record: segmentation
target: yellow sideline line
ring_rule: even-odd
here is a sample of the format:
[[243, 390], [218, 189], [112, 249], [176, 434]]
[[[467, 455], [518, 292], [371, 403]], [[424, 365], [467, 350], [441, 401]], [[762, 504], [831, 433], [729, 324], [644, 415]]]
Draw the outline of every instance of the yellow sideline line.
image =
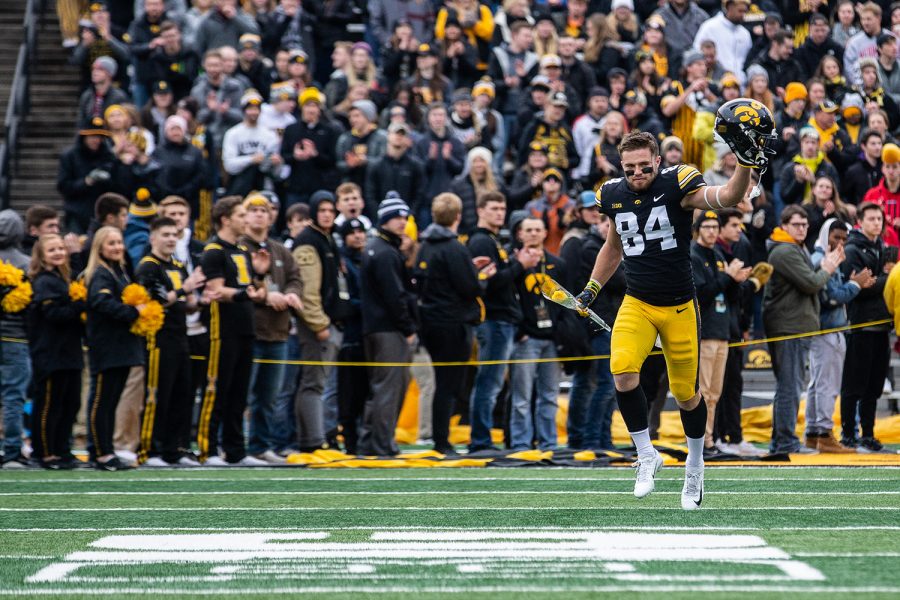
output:
[[[339, 366], [362, 367], [411, 367], [429, 365], [433, 367], [460, 366], [479, 366], [509, 364], [529, 364], [577, 361], [587, 361], [610, 358], [610, 354], [575, 357], [565, 357], [530, 359], [484, 360], [429, 362], [355, 362], [253, 359], [256, 364], [280, 364], [300, 366]], [[892, 319], [883, 319], [864, 323], [789, 335], [778, 336], [767, 338], [730, 343], [728, 347], [742, 347], [824, 335], [844, 331], [892, 323]], [[206, 356], [192, 355], [191, 360], [206, 360]], [[652, 355], [660, 355], [661, 351], [657, 350], [650, 353]]]

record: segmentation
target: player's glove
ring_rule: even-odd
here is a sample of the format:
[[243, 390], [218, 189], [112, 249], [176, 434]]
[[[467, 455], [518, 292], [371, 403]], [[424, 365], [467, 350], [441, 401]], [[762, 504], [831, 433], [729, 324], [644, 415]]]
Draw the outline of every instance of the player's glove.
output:
[[583, 291], [575, 297], [577, 307], [576, 309], [581, 317], [585, 317], [589, 316], [587, 310], [596, 298], [599, 293], [601, 288], [601, 284], [592, 278], [586, 285]]
[[754, 284], [758, 292], [769, 280], [774, 270], [773, 266], [766, 262], [760, 262], [753, 267], [749, 278]]

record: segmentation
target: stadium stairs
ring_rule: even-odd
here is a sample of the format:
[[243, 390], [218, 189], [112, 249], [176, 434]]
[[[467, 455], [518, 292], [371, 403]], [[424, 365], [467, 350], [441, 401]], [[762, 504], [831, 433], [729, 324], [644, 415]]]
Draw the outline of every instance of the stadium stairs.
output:
[[[76, 129], [76, 108], [79, 92], [79, 70], [67, 64], [69, 51], [62, 48], [54, 0], [49, 0], [46, 5], [42, 26], [37, 36], [38, 44], [37, 59], [31, 85], [31, 110], [26, 120], [16, 167], [14, 171], [10, 196], [11, 208], [23, 213], [31, 205], [41, 203], [62, 209], [62, 200], [56, 189], [59, 155], [72, 143]], [[26, 0], [1, 0], [0, 5], [0, 51], [5, 56], [15, 56], [22, 37], [21, 23]], [[10, 73], [0, 70], [0, 85], [9, 85], [15, 64], [7, 65], [0, 62], [0, 69], [11, 68]], [[0, 98], [8, 98], [8, 89], [0, 88]]]

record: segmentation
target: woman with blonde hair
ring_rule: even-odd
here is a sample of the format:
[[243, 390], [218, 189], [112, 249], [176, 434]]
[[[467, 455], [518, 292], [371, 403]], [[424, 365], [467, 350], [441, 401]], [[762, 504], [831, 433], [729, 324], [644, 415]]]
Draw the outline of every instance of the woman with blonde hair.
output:
[[140, 125], [140, 115], [136, 107], [130, 104], [112, 104], [104, 110], [104, 120], [113, 143], [114, 151], [117, 155], [122, 151], [130, 133], [138, 133], [144, 140], [144, 146], [147, 154], [151, 154], [155, 148], [155, 141], [152, 133]]
[[132, 468], [115, 457], [113, 446], [113, 437], [116, 410], [131, 367], [144, 364], [143, 340], [129, 330], [144, 307], [126, 305], [122, 298], [123, 291], [131, 281], [125, 267], [125, 248], [121, 231], [115, 227], [105, 226], [96, 231], [84, 276], [87, 287], [87, 337], [91, 376], [95, 379], [94, 392], [89, 400], [88, 413], [88, 433], [91, 444], [90, 458], [97, 470], [116, 471]]
[[852, 223], [855, 219], [855, 207], [844, 203], [840, 198], [837, 187], [834, 180], [827, 176], [818, 176], [813, 184], [810, 196], [802, 201], [802, 205], [808, 216], [809, 227], [806, 240], [807, 248], [812, 251], [823, 224], [828, 218], [837, 218], [846, 223]]
[[767, 107], [774, 113], [775, 112], [774, 97], [772, 93], [769, 89], [769, 79], [768, 72], [761, 66], [754, 64], [747, 69], [747, 85], [744, 91], [744, 97], [759, 101]]
[[536, 17], [534, 30], [533, 51], [540, 57], [547, 55], [558, 55], [558, 44], [559, 38], [555, 23], [548, 13], [544, 13]]
[[473, 230], [477, 222], [476, 205], [478, 197], [488, 192], [500, 192], [505, 194], [506, 190], [495, 178], [492, 168], [493, 154], [486, 148], [479, 146], [469, 150], [463, 172], [452, 182], [450, 191], [460, 197], [462, 204], [462, 215], [459, 229], [459, 233], [468, 234]]
[[627, 129], [626, 121], [623, 114], [617, 111], [610, 111], [605, 117], [599, 138], [592, 151], [589, 174], [584, 182], [584, 189], [598, 189], [602, 184], [610, 179], [621, 176], [621, 160], [618, 150], [618, 146]]
[[332, 95], [327, 97], [328, 106], [333, 107], [345, 100], [350, 89], [358, 85], [364, 85], [369, 91], [367, 95], [379, 106], [383, 106], [385, 102], [386, 88], [379, 79], [376, 67], [372, 57], [371, 47], [365, 42], [356, 42], [350, 49], [350, 57], [348, 62], [343, 68], [344, 77], [335, 79], [330, 82]]
[[599, 82], [605, 82], [610, 69], [617, 67], [622, 69], [626, 68], [626, 61], [622, 50], [617, 31], [609, 26], [606, 16], [597, 12], [587, 19], [586, 30], [588, 38], [583, 49], [585, 62], [591, 66], [594, 70]]
[[845, 95], [851, 91], [851, 87], [843, 74], [843, 67], [841, 62], [836, 57], [826, 54], [821, 60], [814, 74], [814, 78], [819, 78], [824, 81], [826, 96], [839, 105], [840, 105]]
[[71, 450], [72, 429], [80, 407], [81, 377], [83, 366], [82, 338], [83, 330], [81, 315], [86, 309], [85, 297], [70, 292], [69, 254], [61, 236], [55, 233], [39, 236], [33, 248], [29, 272], [34, 294], [32, 308], [29, 313], [28, 334], [34, 385], [32, 441], [33, 456], [43, 468], [55, 470], [74, 468], [76, 462]]
[[637, 42], [640, 32], [637, 18], [634, 12], [634, 5], [633, 0], [614, 0], [611, 4], [612, 9], [606, 18], [610, 29], [617, 32], [620, 40], [633, 44]]

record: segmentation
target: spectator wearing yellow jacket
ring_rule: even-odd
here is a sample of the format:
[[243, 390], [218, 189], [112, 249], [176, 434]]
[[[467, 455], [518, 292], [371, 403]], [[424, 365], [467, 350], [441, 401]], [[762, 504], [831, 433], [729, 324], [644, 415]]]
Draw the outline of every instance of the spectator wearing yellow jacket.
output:
[[476, 0], [448, 0], [438, 13], [435, 24], [435, 38], [443, 41], [448, 20], [457, 22], [461, 27], [470, 44], [477, 49], [478, 53], [477, 69], [482, 72], [486, 71], [491, 49], [494, 27], [494, 21], [490, 8]]

